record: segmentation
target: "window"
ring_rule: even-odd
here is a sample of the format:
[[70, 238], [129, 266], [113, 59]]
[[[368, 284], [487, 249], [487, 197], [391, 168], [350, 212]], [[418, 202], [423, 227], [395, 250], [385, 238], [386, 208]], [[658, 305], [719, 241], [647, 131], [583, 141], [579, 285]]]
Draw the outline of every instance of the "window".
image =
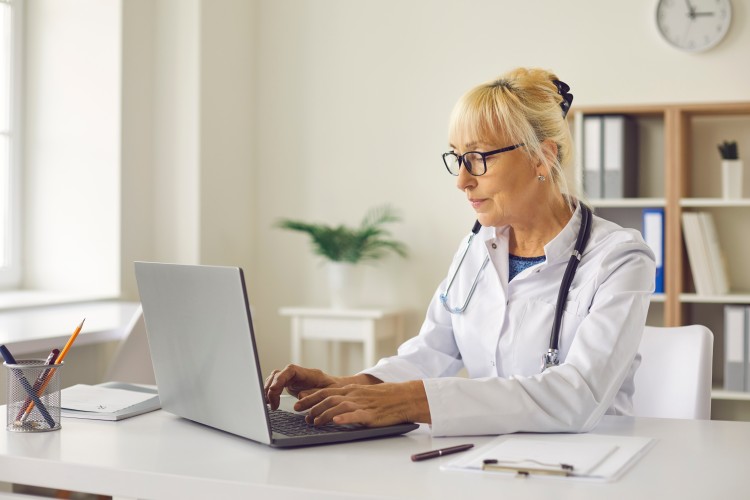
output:
[[18, 286], [20, 279], [20, 212], [19, 187], [18, 183], [20, 158], [19, 136], [20, 76], [20, 16], [21, 0], [0, 0], [0, 287], [5, 288]]

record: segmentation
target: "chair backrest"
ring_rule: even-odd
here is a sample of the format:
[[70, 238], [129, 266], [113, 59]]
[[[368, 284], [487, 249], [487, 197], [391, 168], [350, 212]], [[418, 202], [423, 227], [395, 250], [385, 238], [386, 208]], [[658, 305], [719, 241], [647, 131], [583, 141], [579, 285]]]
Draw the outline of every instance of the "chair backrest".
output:
[[120, 343], [110, 366], [106, 380], [123, 382], [155, 385], [155, 379], [142, 310], [142, 307], [138, 307], [126, 329], [126, 335]]
[[645, 327], [639, 350], [642, 356], [642, 362], [634, 378], [635, 392], [633, 398], [634, 412], [635, 416], [697, 419], [710, 419], [713, 342], [713, 335], [709, 329], [700, 324], [680, 327]]

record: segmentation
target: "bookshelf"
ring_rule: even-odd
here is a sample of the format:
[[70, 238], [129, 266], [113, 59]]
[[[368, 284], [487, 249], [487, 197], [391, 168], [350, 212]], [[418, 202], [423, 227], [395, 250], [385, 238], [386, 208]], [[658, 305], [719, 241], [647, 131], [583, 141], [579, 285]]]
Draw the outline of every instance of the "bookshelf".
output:
[[[638, 193], [636, 198], [616, 199], [587, 199], [598, 214], [627, 227], [641, 228], [642, 208], [663, 207], [665, 215], [664, 255], [665, 293], [654, 297], [647, 323], [654, 326], [678, 326], [696, 323], [707, 325], [714, 334], [714, 385], [720, 387], [723, 382], [724, 351], [723, 332], [723, 306], [727, 304], [750, 304], [750, 234], [746, 222], [750, 216], [750, 172], [747, 166], [744, 173], [742, 199], [726, 200], [721, 197], [721, 164], [717, 145], [725, 140], [737, 141], [741, 159], [747, 158], [750, 153], [750, 102], [710, 103], [596, 106], [574, 107], [571, 111], [572, 126], [579, 156], [582, 150], [583, 116], [588, 115], [624, 114], [633, 118], [638, 126]], [[730, 274], [730, 293], [721, 295], [700, 295], [696, 293], [684, 243], [681, 220], [683, 211], [705, 211], [711, 213], [716, 223], [720, 243]], [[713, 398], [741, 401], [750, 405], [750, 396], [717, 390]], [[577, 184], [582, 187], [582, 161], [577, 161], [574, 177]]]

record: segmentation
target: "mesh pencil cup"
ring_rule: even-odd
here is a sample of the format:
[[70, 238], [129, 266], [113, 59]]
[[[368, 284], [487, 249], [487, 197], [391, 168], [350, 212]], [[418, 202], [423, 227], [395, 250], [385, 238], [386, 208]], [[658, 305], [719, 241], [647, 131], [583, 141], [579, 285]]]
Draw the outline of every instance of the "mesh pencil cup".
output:
[[3, 363], [7, 370], [7, 431], [31, 433], [56, 430], [61, 428], [60, 419], [61, 394], [60, 389], [60, 370], [63, 364], [46, 365], [44, 360], [20, 360], [15, 364]]

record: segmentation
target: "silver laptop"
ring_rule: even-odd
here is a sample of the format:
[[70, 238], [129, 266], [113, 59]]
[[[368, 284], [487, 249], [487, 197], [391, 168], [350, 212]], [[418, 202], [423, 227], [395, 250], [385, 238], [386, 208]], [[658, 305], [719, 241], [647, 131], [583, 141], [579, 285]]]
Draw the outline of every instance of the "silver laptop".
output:
[[417, 428], [416, 423], [376, 428], [328, 425], [317, 427], [306, 424], [303, 415], [281, 410], [271, 411], [265, 402], [263, 385], [243, 271], [236, 267], [227, 267], [135, 262], [135, 269], [156, 381], [163, 409], [184, 418], [275, 447], [286, 447], [322, 444], [403, 434]]

